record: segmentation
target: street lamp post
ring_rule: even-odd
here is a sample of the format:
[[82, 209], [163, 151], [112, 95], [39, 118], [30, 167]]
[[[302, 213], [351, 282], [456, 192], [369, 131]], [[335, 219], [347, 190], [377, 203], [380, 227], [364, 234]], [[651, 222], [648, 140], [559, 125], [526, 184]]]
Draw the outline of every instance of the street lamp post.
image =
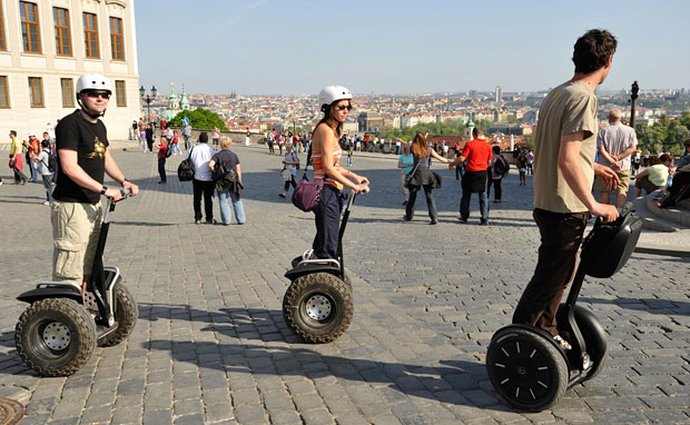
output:
[[150, 105], [152, 101], [156, 98], [157, 94], [157, 90], [154, 84], [154, 87], [153, 85], [150, 91], [150, 95], [146, 93], [145, 89], [142, 84], [139, 90], [141, 99], [146, 103], [148, 112], [148, 123], [151, 123]]
[[637, 81], [634, 81], [631, 87], [631, 99], [630, 97], [631, 105], [631, 110], [630, 125], [633, 129], [634, 128], [635, 122], [635, 113], [636, 99], [638, 98], [639, 88]]

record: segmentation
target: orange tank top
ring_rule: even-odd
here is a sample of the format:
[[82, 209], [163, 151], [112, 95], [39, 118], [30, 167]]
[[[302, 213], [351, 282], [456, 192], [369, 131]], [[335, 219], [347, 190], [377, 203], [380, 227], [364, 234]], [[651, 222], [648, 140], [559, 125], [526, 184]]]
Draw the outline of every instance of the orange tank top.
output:
[[[337, 181], [331, 178], [325, 178], [325, 169], [323, 165], [323, 160], [321, 152], [312, 151], [312, 157], [314, 172], [314, 177], [320, 179], [325, 179], [325, 183], [335, 187], [339, 190], [343, 190], [344, 186]], [[333, 150], [333, 166], [340, 169], [340, 160], [342, 155], [342, 151], [337, 143], [337, 148]]]

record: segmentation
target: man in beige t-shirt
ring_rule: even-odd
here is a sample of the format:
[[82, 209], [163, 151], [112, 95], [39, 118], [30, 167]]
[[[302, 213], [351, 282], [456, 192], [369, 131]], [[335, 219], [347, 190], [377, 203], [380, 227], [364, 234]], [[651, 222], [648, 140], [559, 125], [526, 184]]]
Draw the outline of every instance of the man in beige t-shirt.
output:
[[609, 32], [602, 30], [590, 30], [578, 39], [574, 47], [573, 58], [575, 72], [572, 79], [553, 89], [545, 99], [541, 106], [537, 128], [534, 167], [534, 209], [533, 216], [539, 228], [541, 240], [535, 272], [519, 301], [513, 316], [513, 323], [528, 324], [539, 327], [550, 333], [564, 350], [572, 349], [571, 345], [558, 334], [556, 315], [565, 287], [572, 278], [577, 254], [590, 213], [601, 217], [607, 222], [615, 220], [619, 214], [614, 206], [597, 203], [591, 192], [592, 185], [595, 174], [605, 179], [609, 188], [618, 183], [618, 178], [611, 168], [594, 163], [598, 125], [596, 117], [598, 102], [594, 92], [597, 86], [603, 82], [608, 74], [617, 45], [616, 39]]

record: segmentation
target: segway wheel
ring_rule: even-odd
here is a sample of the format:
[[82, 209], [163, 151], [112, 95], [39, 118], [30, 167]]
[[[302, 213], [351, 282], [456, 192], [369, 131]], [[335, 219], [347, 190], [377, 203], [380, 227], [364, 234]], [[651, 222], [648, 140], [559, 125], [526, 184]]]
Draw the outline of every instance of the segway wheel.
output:
[[20, 357], [28, 366], [42, 376], [68, 376], [80, 369], [90, 358], [96, 346], [96, 330], [94, 321], [87, 309], [72, 299], [60, 298], [53, 298], [37, 301], [32, 304], [21, 314], [15, 329], [15, 341], [17, 350]]
[[352, 320], [354, 309], [352, 299], [351, 287], [336, 276], [326, 273], [314, 273], [295, 279], [288, 288], [283, 299], [283, 310], [284, 318], [289, 328], [307, 342], [314, 343], [327, 343], [336, 339], [347, 330]]
[[486, 361], [487, 370], [491, 381], [499, 396], [508, 404], [518, 409], [538, 412], [549, 408], [556, 404], [566, 391], [569, 377], [569, 373], [566, 361], [562, 353], [545, 337], [536, 332], [529, 329], [509, 326], [498, 331], [494, 335], [488, 349]]
[[114, 318], [118, 325], [116, 330], [105, 338], [101, 345], [107, 347], [113, 346], [118, 344], [125, 340], [131, 333], [137, 321], [138, 315], [138, 307], [134, 298], [126, 287], [122, 283], [117, 283], [114, 289]]

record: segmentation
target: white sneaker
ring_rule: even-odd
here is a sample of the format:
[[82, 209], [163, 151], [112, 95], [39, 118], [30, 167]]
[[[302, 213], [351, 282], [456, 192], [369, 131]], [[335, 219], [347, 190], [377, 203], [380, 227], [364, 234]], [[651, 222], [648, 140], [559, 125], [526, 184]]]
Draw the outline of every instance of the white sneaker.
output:
[[557, 335], [553, 337], [554, 339], [560, 346], [564, 351], [568, 351], [573, 349], [572, 348], [571, 344], [564, 339], [559, 335]]
[[45, 201], [44, 200], [43, 205], [48, 206], [50, 205], [50, 202], [49, 201]]

